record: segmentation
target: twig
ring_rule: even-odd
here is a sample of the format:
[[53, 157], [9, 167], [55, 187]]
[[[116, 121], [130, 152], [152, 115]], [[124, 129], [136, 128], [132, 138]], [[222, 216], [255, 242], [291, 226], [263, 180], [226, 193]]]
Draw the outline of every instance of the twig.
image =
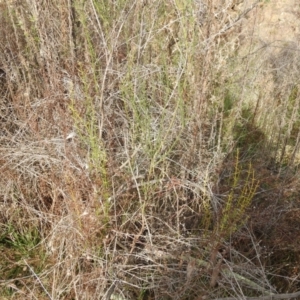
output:
[[49, 298], [49, 299], [53, 299], [43, 284], [40, 279], [34, 271], [30, 266], [24, 258], [24, 261], [26, 265], [30, 270], [39, 283], [46, 294]]
[[[297, 291], [299, 292], [284, 294], [274, 294], [266, 296], [256, 297], [244, 297], [241, 299], [246, 300], [267, 300], [284, 299], [289, 299], [296, 298], [300, 296], [300, 291]], [[235, 297], [228, 297], [226, 298], [218, 298], [213, 300], [237, 300], [237, 298]]]
[[108, 300], [110, 300], [112, 295], [113, 295], [116, 285], [116, 284], [114, 281], [112, 284], [106, 292], [103, 298], [103, 299]]
[[[250, 286], [254, 289], [268, 295], [261, 298], [244, 298], [247, 299], [253, 300], [257, 299], [261, 300], [282, 299], [289, 299], [287, 298], [270, 298], [275, 296], [273, 293], [258, 284], [247, 278], [235, 272], [228, 268], [225, 268], [221, 270], [221, 274], [226, 277], [229, 278], [233, 278], [238, 281], [248, 285], [249, 286]], [[195, 266], [196, 265], [205, 267], [210, 269], [211, 265], [211, 264], [203, 260], [185, 255], [181, 257], [182, 260], [188, 262], [193, 262]], [[168, 254], [163, 251], [155, 251], [155, 249], [146, 249], [143, 251], [150, 251], [152, 255], [157, 255], [161, 260], [161, 258], [172, 259], [176, 259], [176, 257], [170, 254]], [[236, 298], [228, 298], [220, 299], [222, 298], [214, 300], [236, 300]], [[268, 297], [268, 298], [264, 298], [264, 297]]]

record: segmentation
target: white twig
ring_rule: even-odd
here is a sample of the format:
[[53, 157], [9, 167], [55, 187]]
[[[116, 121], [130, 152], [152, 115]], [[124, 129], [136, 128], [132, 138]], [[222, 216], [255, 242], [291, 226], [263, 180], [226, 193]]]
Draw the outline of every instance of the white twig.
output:
[[40, 279], [34, 271], [30, 266], [24, 258], [24, 261], [26, 265], [30, 270], [39, 283], [46, 294], [49, 298], [50, 299], [52, 300], [52, 297], [51, 296], [43, 284]]
[[[243, 300], [267, 300], [284, 299], [289, 299], [296, 298], [300, 296], [300, 291], [298, 291], [298, 292], [286, 294], [274, 294], [266, 296], [256, 297], [243, 297]], [[218, 298], [213, 300], [237, 300], [237, 298], [235, 297], [229, 297], [227, 298]]]

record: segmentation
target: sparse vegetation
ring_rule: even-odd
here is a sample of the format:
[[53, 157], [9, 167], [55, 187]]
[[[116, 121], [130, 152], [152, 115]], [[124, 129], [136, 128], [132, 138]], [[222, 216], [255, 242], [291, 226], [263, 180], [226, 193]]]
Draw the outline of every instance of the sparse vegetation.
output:
[[299, 297], [300, 284], [299, 201], [300, 184], [299, 177], [299, 48], [291, 43], [263, 44], [255, 35], [253, 21], [270, 1], [142, 0], [85, 1], [81, 0], [25, 1], [0, 0], [0, 166], [2, 175], [0, 179], [0, 299], [165, 299], [238, 299], [294, 293], [291, 297]]

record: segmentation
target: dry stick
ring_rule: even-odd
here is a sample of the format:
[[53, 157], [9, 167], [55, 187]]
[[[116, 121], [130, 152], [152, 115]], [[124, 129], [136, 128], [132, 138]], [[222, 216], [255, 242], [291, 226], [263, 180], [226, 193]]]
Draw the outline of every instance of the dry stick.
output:
[[219, 259], [219, 260], [216, 265], [213, 269], [210, 282], [210, 287], [215, 287], [217, 283], [218, 277], [221, 269], [222, 259]]
[[[249, 298], [251, 300], [259, 299], [260, 300], [267, 299], [265, 300], [276, 299], [288, 299], [286, 298], [269, 298], [272, 297], [277, 296], [279, 295], [275, 295], [271, 292], [258, 284], [243, 276], [236, 273], [230, 269], [222, 269], [220, 273], [225, 277], [244, 283], [256, 290], [268, 295], [261, 298]], [[197, 259], [186, 255], [180, 258], [186, 262], [190, 262], [194, 264], [195, 265], [201, 266], [209, 269], [212, 265], [210, 263], [200, 259]], [[177, 257], [173, 255], [164, 253], [163, 251], [159, 251], [159, 257], [160, 259], [164, 258], [169, 259], [175, 259], [179, 257]], [[226, 298], [222, 299], [220, 298], [215, 300], [236, 300], [236, 298]], [[151, 252], [152, 256], [155, 252], [152, 248]], [[263, 298], [266, 297], [268, 298]]]
[[[254, 289], [268, 295], [259, 297], [243, 297], [243, 300], [266, 300], [285, 299], [294, 298], [300, 296], [300, 291], [295, 293], [287, 294], [274, 294], [265, 288], [256, 283], [249, 279], [241, 275], [236, 273], [229, 268], [220, 270], [218, 265], [218, 270], [223, 276], [237, 281], [246, 284]], [[198, 265], [206, 268], [210, 268], [211, 264], [203, 260], [194, 258], [187, 255], [184, 255], [181, 259], [186, 262], [190, 263], [194, 266]], [[151, 255], [159, 256], [160, 259], [164, 258], [167, 259], [179, 259], [174, 255], [168, 254], [163, 251], [158, 251], [158, 253], [153, 249], [147, 249], [147, 248], [142, 251], [146, 252], [150, 251]], [[134, 240], [132, 244], [130, 254], [132, 254], [136, 243], [138, 239], [142, 233], [142, 229]], [[213, 300], [236, 300], [237, 298], [228, 297], [230, 298], [217, 298]], [[114, 287], [113, 285], [112, 289], [113, 291]], [[107, 299], [109, 298], [104, 298]]]
[[103, 298], [103, 299], [108, 300], [110, 300], [112, 295], [113, 295], [116, 285], [116, 282], [113, 282], [112, 284], [106, 292]]
[[[129, 259], [131, 254], [132, 254], [140, 237], [141, 237], [145, 229], [145, 226], [144, 221], [142, 227], [137, 235], [136, 234], [131, 245], [131, 249], [128, 256], [125, 261], [124, 264], [125, 265], [127, 265]], [[108, 300], [110, 300], [112, 295], [113, 295], [114, 291], [116, 287], [116, 282], [115, 280], [106, 292], [103, 298], [103, 299]], [[117, 242], [120, 247], [127, 249], [119, 243]]]
[[[243, 300], [267, 300], [284, 299], [290, 299], [295, 298], [300, 296], [300, 291], [298, 291], [298, 292], [286, 294], [275, 294], [267, 296], [257, 297], [243, 297]], [[229, 297], [227, 298], [217, 298], [213, 300], [235, 300], [238, 298], [234, 297]]]
[[220, 31], [215, 34], [212, 35], [207, 38], [207, 42], [209, 40], [213, 40], [216, 38], [225, 34], [239, 22], [245, 16], [251, 11], [255, 8], [260, 1], [257, 1], [254, 3], [248, 8], [239, 15], [234, 21], [229, 24], [225, 24], [227, 25], [220, 30]]
[[[269, 291], [263, 287], [256, 283], [248, 279], [243, 276], [236, 273], [229, 269], [224, 269], [220, 271], [222, 275], [228, 278], [232, 278], [236, 280], [244, 283], [250, 286], [255, 289], [260, 291], [266, 294], [268, 294], [268, 296], [272, 296], [273, 294]], [[202, 260], [193, 258], [199, 265], [206, 266], [206, 268], [209, 264], [206, 262]], [[191, 259], [190, 257], [189, 259]]]
[[24, 258], [24, 261], [26, 265], [32, 273], [37, 280], [38, 282], [41, 286], [44, 291], [49, 298], [50, 299], [52, 300], [53, 299], [47, 290], [38, 276], [27, 262]]

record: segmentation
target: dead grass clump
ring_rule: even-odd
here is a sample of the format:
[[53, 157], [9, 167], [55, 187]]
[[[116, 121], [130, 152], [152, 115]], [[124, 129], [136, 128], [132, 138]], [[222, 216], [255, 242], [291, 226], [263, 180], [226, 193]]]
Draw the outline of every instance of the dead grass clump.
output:
[[[287, 72], [264, 69], [267, 53], [261, 56], [254, 41], [245, 53], [248, 39], [241, 43], [248, 16], [254, 13], [257, 3], [246, 1], [243, 6], [229, 0], [221, 5], [221, 1], [110, 1], [53, 1], [49, 3], [30, 0], [13, 4], [9, 1], [1, 1], [1, 35], [0, 67], [0, 130], [1, 171], [0, 188], [1, 268], [3, 275], [0, 294], [8, 298], [93, 299], [185, 299], [270, 295], [277, 292], [266, 271], [273, 262], [259, 257], [263, 252], [255, 233], [268, 227], [261, 211], [254, 222], [251, 210], [263, 191], [270, 197], [268, 183], [272, 189], [278, 183], [267, 167], [272, 161], [281, 168], [285, 162], [292, 170], [298, 147], [297, 127], [298, 95], [296, 84], [286, 89], [283, 115], [279, 116], [278, 103], [264, 100], [281, 88], [281, 80], [274, 80], [276, 76], [287, 78]], [[274, 63], [283, 63], [290, 71], [292, 54], [282, 52]], [[266, 94], [259, 80], [263, 75], [270, 84]], [[274, 229], [279, 244], [286, 243]], [[287, 155], [287, 144], [294, 148]], [[258, 229], [251, 231], [251, 221]]]

